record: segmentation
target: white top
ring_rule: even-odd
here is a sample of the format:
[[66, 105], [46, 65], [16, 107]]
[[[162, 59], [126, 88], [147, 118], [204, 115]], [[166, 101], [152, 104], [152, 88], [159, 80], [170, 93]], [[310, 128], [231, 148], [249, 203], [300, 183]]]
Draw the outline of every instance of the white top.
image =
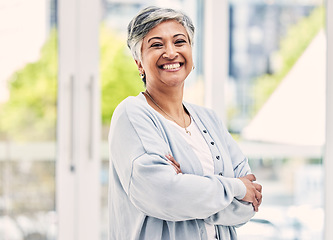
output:
[[[212, 157], [212, 155], [207, 143], [201, 133], [199, 129], [191, 117], [191, 122], [187, 129], [191, 134], [186, 133], [185, 129], [181, 127], [173, 121], [169, 120], [169, 121], [173, 127], [174, 126], [176, 130], [180, 133], [192, 148], [196, 155], [200, 161], [202, 166], [204, 175], [214, 175], [214, 163]], [[216, 235], [215, 226], [207, 223], [205, 223], [206, 230], [207, 232], [208, 240], [217, 240]]]

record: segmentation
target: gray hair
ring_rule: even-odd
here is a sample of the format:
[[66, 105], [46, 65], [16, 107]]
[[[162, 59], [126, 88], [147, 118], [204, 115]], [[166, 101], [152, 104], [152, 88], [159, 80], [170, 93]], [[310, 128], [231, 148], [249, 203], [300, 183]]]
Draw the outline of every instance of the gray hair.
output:
[[161, 8], [152, 6], [144, 9], [139, 12], [131, 21], [128, 26], [128, 33], [127, 44], [132, 53], [134, 59], [140, 61], [141, 61], [141, 52], [142, 42], [143, 38], [147, 35], [149, 31], [159, 24], [165, 21], [170, 20], [174, 20], [180, 23], [185, 29], [188, 35], [189, 39], [191, 45], [193, 45], [194, 29], [195, 30], [194, 26], [190, 18], [182, 12], [171, 9], [165, 8]]

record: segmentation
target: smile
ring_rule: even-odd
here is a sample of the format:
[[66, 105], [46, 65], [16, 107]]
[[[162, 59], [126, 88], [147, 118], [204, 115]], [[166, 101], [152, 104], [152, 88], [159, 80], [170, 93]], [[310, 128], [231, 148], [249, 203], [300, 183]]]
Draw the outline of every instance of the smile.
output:
[[166, 70], [174, 70], [179, 68], [184, 64], [182, 63], [175, 63], [171, 64], [165, 64], [159, 67]]

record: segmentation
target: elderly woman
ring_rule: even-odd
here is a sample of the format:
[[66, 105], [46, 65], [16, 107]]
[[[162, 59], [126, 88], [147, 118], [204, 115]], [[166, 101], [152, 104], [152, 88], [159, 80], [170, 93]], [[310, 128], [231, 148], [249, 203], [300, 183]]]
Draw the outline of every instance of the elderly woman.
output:
[[255, 182], [255, 176], [251, 174], [247, 159], [242, 153], [221, 121], [212, 110], [183, 102], [184, 81], [193, 68], [192, 50], [194, 27], [190, 19], [182, 13], [171, 9], [148, 7], [136, 15], [128, 26], [128, 44], [147, 90], [135, 97], [129, 97], [119, 104], [112, 117], [109, 139], [110, 147], [110, 240], [188, 240], [237, 239], [235, 228], [249, 221], [261, 203], [261, 186]]

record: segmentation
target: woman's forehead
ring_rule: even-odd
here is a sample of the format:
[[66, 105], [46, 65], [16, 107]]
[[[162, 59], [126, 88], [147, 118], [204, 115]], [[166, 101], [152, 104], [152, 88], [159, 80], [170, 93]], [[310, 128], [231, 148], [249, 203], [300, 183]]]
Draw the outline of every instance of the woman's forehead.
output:
[[144, 40], [148, 42], [151, 38], [157, 38], [172, 37], [176, 37], [179, 35], [184, 35], [185, 37], [189, 37], [186, 35], [188, 35], [186, 30], [183, 25], [178, 22], [174, 20], [170, 20], [160, 23], [150, 30], [144, 38]]

